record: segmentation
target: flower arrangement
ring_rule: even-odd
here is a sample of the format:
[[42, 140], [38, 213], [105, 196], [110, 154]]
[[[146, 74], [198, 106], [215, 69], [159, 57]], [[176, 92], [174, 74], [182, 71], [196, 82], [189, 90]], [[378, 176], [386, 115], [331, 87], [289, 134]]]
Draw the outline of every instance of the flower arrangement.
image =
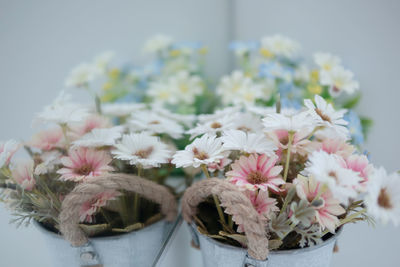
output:
[[[312, 246], [320, 243], [344, 225], [364, 220], [373, 223], [375, 219], [385, 222], [392, 222], [397, 225], [400, 221], [400, 213], [398, 192], [400, 188], [400, 177], [398, 173], [387, 174], [383, 168], [373, 167], [367, 156], [357, 152], [357, 148], [349, 142], [350, 134], [344, 117], [346, 110], [337, 110], [319, 95], [315, 95], [314, 100], [306, 99], [301, 110], [284, 108], [270, 109], [238, 109], [228, 108], [209, 115], [199, 116], [201, 123], [190, 131], [196, 139], [184, 149], [174, 154], [172, 162], [178, 167], [188, 167], [201, 168], [208, 179], [212, 176], [227, 180], [238, 188], [250, 201], [260, 216], [268, 233], [269, 248], [278, 250]], [[219, 199], [214, 196], [198, 206], [195, 219], [199, 232], [217, 240], [234, 246], [247, 247], [241, 216], [220, 206]], [[216, 127], [205, 127], [210, 124]]]
[[343, 66], [341, 58], [329, 53], [316, 52], [313, 56], [313, 65], [308, 64], [301, 56], [301, 47], [299, 43], [285, 36], [280, 35], [264, 36], [260, 41], [235, 41], [230, 44], [230, 49], [234, 51], [239, 68], [229, 75], [222, 78], [217, 89], [217, 94], [221, 97], [224, 104], [231, 104], [272, 106], [276, 103], [278, 94], [282, 107], [300, 109], [304, 99], [312, 98], [315, 94], [321, 95], [326, 101], [331, 103], [338, 109], [344, 108], [349, 110], [343, 118], [348, 122], [353, 144], [362, 145], [372, 121], [366, 117], [360, 117], [352, 109], [356, 107], [361, 97], [359, 81], [355, 80], [353, 72]]
[[[1, 167], [0, 184], [3, 189], [0, 197], [13, 211], [16, 217], [14, 221], [19, 224], [28, 223], [33, 219], [58, 232], [60, 225], [59, 217], [64, 199], [76, 186], [113, 174], [120, 173], [140, 176], [155, 183], [165, 185], [165, 180], [173, 170], [173, 166], [170, 162], [174, 149], [172, 140], [182, 134], [183, 126], [176, 120], [155, 113], [143, 115], [144, 104], [116, 104], [100, 106], [96, 110], [92, 107], [72, 102], [69, 96], [62, 92], [52, 104], [47, 106], [35, 116], [34, 125], [43, 125], [45, 129], [34, 135], [30, 141], [21, 143], [11, 140], [0, 145], [0, 163]], [[79, 214], [81, 227], [88, 236], [128, 232], [142, 228], [163, 218], [158, 205], [131, 192], [105, 189], [81, 206]], [[14, 154], [24, 146], [30, 157], [22, 160], [15, 159]]]

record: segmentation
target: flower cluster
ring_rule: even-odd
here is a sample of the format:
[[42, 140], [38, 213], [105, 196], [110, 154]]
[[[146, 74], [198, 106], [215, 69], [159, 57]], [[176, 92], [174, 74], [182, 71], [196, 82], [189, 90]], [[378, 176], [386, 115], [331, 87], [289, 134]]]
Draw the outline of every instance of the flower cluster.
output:
[[[162, 183], [173, 169], [170, 163], [173, 152], [176, 149], [172, 142], [183, 135], [186, 125], [191, 125], [192, 118], [175, 114], [160, 108], [149, 109], [143, 104], [134, 104], [118, 103], [101, 105], [96, 112], [93, 107], [72, 102], [69, 96], [63, 92], [53, 102], [36, 115], [35, 124], [40, 124], [44, 128], [29, 141], [22, 143], [11, 140], [0, 144], [0, 186], [4, 189], [0, 197], [17, 213], [19, 223], [28, 222], [33, 219], [58, 228], [58, 217], [63, 199], [76, 185], [97, 179], [112, 173], [122, 173], [135, 174]], [[113, 228], [125, 228], [139, 222], [146, 226], [147, 221], [158, 210], [147, 204], [148, 211], [143, 212], [133, 193], [105, 190], [83, 205], [80, 210], [81, 221], [95, 228], [89, 229], [87, 233], [98, 233], [98, 229], [111, 232]], [[14, 154], [24, 146], [30, 157], [20, 160], [14, 158]], [[104, 223], [109, 226], [96, 229], [96, 225]], [[131, 198], [133, 205], [128, 204]]]
[[[390, 221], [397, 225], [400, 221], [400, 203], [398, 193], [400, 189], [400, 175], [396, 173], [389, 174], [382, 168], [377, 168], [371, 164], [366, 156], [357, 152], [357, 148], [349, 143], [350, 133], [343, 118], [347, 110], [336, 110], [320, 96], [316, 95], [314, 99], [306, 99], [302, 108], [298, 110], [284, 108], [277, 111], [268, 108], [258, 109], [250, 108], [242, 109], [228, 108], [212, 114], [199, 116], [197, 126], [188, 131], [196, 139], [184, 149], [174, 154], [172, 162], [178, 167], [187, 167], [202, 168], [208, 178], [211, 171], [215, 177], [227, 180], [238, 187], [249, 199], [264, 221], [269, 231], [270, 239], [277, 240], [275, 249], [310, 246], [320, 242], [325, 235], [332, 234], [344, 224], [361, 220], [371, 220], [375, 219], [385, 222]], [[221, 229], [202, 229], [204, 233], [217, 233], [221, 231], [236, 233], [235, 241], [244, 228], [239, 222], [235, 222], [235, 214], [220, 215]], [[287, 40], [283, 39], [282, 47], [276, 48], [283, 57], [294, 54], [294, 47], [288, 48]], [[229, 242], [229, 234], [217, 238]], [[272, 47], [275, 45], [264, 42]], [[213, 218], [207, 218], [208, 223]]]

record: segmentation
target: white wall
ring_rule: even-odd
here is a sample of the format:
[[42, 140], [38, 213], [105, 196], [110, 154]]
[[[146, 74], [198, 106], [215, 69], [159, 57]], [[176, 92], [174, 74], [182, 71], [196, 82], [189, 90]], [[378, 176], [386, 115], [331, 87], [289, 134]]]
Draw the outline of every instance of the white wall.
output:
[[[399, 158], [396, 152], [400, 149], [399, 130], [399, 107], [400, 91], [397, 87], [400, 39], [399, 28], [400, 1], [337, 0], [333, 1], [282, 1], [238, 0], [234, 1], [196, 0], [100, 1], [79, 0], [61, 1], [14, 1], [0, 0], [0, 120], [1, 124], [0, 141], [11, 137], [27, 139], [31, 134], [30, 122], [34, 114], [53, 99], [62, 86], [65, 76], [72, 67], [83, 60], [88, 60], [101, 51], [111, 49], [116, 50], [119, 62], [131, 59], [135, 62], [143, 62], [138, 52], [143, 40], [155, 33], [166, 33], [183, 40], [199, 40], [209, 45], [210, 51], [208, 70], [210, 75], [215, 78], [230, 70], [230, 61], [226, 47], [234, 28], [234, 39], [256, 39], [265, 34], [280, 33], [288, 35], [301, 42], [307, 55], [314, 51], [321, 50], [339, 54], [361, 81], [364, 97], [358, 111], [375, 119], [375, 124], [365, 148], [370, 151], [374, 162], [384, 165], [391, 171], [399, 169]], [[400, 238], [400, 231], [391, 227], [368, 228], [365, 224], [347, 226], [340, 242], [340, 253], [334, 256], [333, 266], [398, 266], [400, 259], [396, 237]], [[10, 217], [8, 212], [0, 207], [0, 266], [50, 266], [47, 261], [48, 253], [38, 233], [32, 228], [16, 230], [13, 225], [7, 225]], [[164, 261], [162, 266], [201, 266], [200, 254], [190, 248], [186, 229], [178, 235]], [[235, 8], [234, 16], [228, 17], [232, 2]], [[180, 263], [174, 265], [174, 259], [178, 259]], [[74, 92], [83, 98], [85, 94]]]

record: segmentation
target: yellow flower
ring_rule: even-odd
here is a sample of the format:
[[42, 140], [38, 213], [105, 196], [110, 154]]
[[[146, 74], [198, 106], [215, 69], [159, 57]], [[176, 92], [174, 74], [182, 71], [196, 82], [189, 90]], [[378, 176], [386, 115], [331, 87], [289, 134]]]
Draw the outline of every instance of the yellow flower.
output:
[[119, 78], [120, 74], [120, 70], [118, 68], [114, 68], [110, 70], [108, 74], [110, 78], [114, 80]]
[[205, 46], [199, 49], [199, 54], [200, 54], [204, 55], [208, 53], [208, 47]]
[[106, 84], [105, 82], [102, 88], [102, 89], [106, 91], [111, 89], [112, 87], [112, 83], [110, 82], [106, 82]]
[[310, 74], [311, 83], [312, 82], [314, 83], [318, 82], [319, 78], [319, 74], [318, 70], [312, 70]]
[[170, 56], [175, 57], [179, 56], [181, 53], [181, 51], [177, 49], [172, 50], [170, 52]]
[[114, 98], [115, 97], [111, 94], [106, 94], [102, 96], [101, 97], [101, 102], [112, 102], [112, 101]]
[[260, 54], [265, 57], [267, 58], [271, 58], [273, 57], [273, 53], [269, 50], [265, 48], [261, 48], [260, 50]]
[[313, 94], [318, 94], [318, 95], [322, 93], [322, 87], [318, 84], [309, 84], [307, 87], [308, 91]]

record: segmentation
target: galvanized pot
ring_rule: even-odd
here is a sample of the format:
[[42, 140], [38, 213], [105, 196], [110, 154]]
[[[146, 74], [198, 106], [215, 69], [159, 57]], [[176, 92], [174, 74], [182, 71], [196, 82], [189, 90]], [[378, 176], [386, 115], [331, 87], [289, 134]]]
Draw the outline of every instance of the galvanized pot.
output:
[[[253, 206], [248, 198], [234, 185], [225, 180], [215, 178], [211, 178], [196, 183], [187, 189], [182, 199], [182, 209], [184, 218], [189, 224], [192, 233], [193, 243], [201, 249], [204, 265], [206, 267], [316, 267], [329, 267], [334, 245], [338, 234], [335, 235], [319, 245], [313, 247], [283, 251], [269, 251], [268, 246], [267, 232], [263, 220]], [[197, 212], [197, 206], [211, 195], [218, 197], [221, 204], [229, 214], [235, 214], [235, 220], [240, 221], [246, 235], [248, 249], [244, 249], [223, 244], [201, 234], [197, 231], [197, 227], [194, 223], [194, 217]]]
[[46, 243], [52, 257], [52, 266], [57, 267], [70, 267], [87, 266], [88, 263], [92, 262], [94, 266], [101, 263], [106, 267], [126, 267], [137, 266], [150, 267], [152, 264], [162, 244], [166, 231], [168, 222], [163, 220], [137, 231], [125, 234], [107, 237], [97, 237], [88, 239], [90, 242], [86, 246], [74, 247], [60, 235], [46, 229], [38, 223], [35, 223], [40, 232], [42, 232]]
[[[167, 221], [172, 222], [176, 216], [177, 210], [177, 204], [175, 198], [167, 188], [148, 180], [132, 175], [120, 173], [114, 173], [105, 175], [78, 185], [64, 198], [59, 217], [60, 225], [60, 229], [63, 239], [59, 236], [47, 232], [45, 235], [55, 260], [54, 266], [67, 267], [86, 267], [90, 266], [103, 267], [128, 267], [133, 266], [150, 267], [162, 246], [166, 231]], [[89, 238], [79, 226], [80, 217], [79, 212], [83, 204], [93, 199], [93, 197], [107, 190], [123, 190], [133, 192], [160, 205], [161, 212], [165, 217], [165, 219], [138, 231], [111, 237]]]
[[251, 257], [249, 257], [245, 249], [224, 244], [204, 235], [200, 234], [197, 230], [196, 224], [189, 224], [194, 243], [200, 247], [203, 260], [204, 267], [241, 267], [245, 266], [264, 267], [329, 267], [336, 239], [341, 232], [341, 229], [332, 237], [320, 244], [315, 246], [299, 249], [276, 251], [270, 251], [267, 260], [263, 261], [252, 261]]

